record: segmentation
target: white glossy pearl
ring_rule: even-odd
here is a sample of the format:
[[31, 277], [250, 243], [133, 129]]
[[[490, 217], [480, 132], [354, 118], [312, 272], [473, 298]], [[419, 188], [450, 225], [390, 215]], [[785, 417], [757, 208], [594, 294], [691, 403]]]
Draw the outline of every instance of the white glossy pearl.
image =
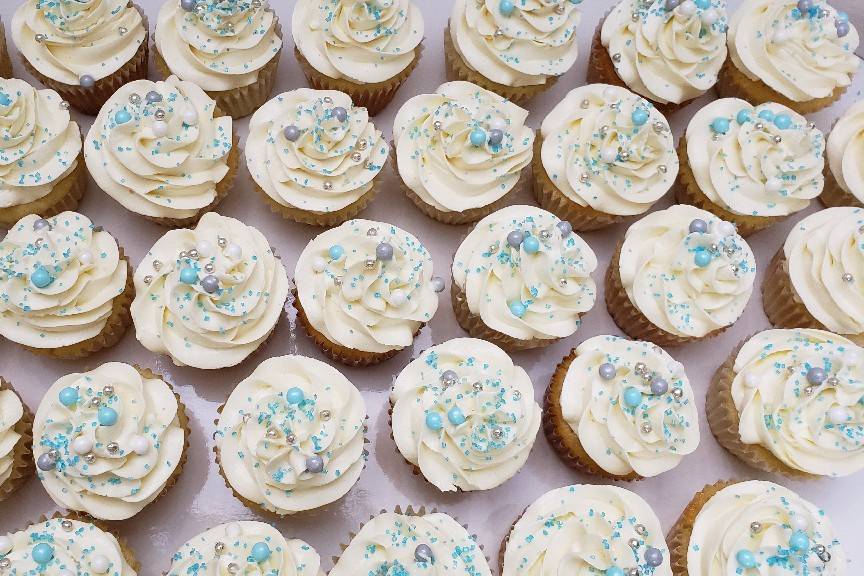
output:
[[748, 372], [744, 377], [744, 385], [749, 388], [755, 388], [759, 385], [760, 379], [759, 375], [753, 372]]
[[230, 538], [236, 538], [240, 537], [242, 533], [241, 529], [239, 525], [235, 523], [231, 523], [226, 526], [226, 535]]
[[76, 454], [83, 455], [89, 453], [93, 449], [93, 444], [92, 440], [85, 436], [78, 436], [73, 440], [72, 445], [72, 449]]
[[702, 17], [704, 23], [710, 26], [717, 22], [719, 20], [719, 16], [718, 12], [714, 9], [710, 9], [705, 11]]
[[790, 524], [793, 529], [802, 531], [806, 531], [809, 526], [808, 520], [803, 513], [796, 513], [795, 515], [790, 517]]
[[196, 249], [201, 257], [208, 257], [212, 255], [213, 251], [213, 245], [209, 242], [205, 240], [202, 240], [196, 243]]
[[615, 88], [611, 87], [606, 87], [603, 92], [603, 96], [605, 100], [610, 102], [614, 102], [619, 100], [619, 92]]
[[88, 251], [84, 251], [77, 257], [81, 265], [86, 267], [92, 265], [93, 261], [93, 256], [92, 252]]
[[791, 34], [788, 30], [784, 29], [780, 29], [775, 32], [772, 39], [774, 43], [779, 44], [783, 44], [787, 42], [791, 38]]
[[845, 352], [842, 358], [843, 363], [847, 366], [853, 367], [858, 365], [861, 361], [861, 357], [860, 353], [854, 350], [850, 350]]
[[495, 117], [489, 123], [490, 129], [494, 130], [495, 129], [504, 131], [507, 126], [506, 122], [503, 118]]
[[681, 3], [678, 9], [682, 15], [687, 17], [691, 16], [696, 13], [697, 7], [695, 3], [691, 0], [686, 0]]
[[145, 436], [137, 435], [130, 439], [130, 443], [129, 445], [130, 449], [138, 455], [144, 455], [148, 453], [150, 449], [150, 441]]
[[161, 120], [157, 120], [153, 122], [151, 129], [153, 133], [154, 137], [159, 138], [166, 136], [168, 132], [168, 126], [166, 122]]
[[183, 110], [182, 116], [184, 124], [191, 126], [195, 126], [198, 121], [198, 114], [194, 107], [188, 107]]
[[230, 243], [226, 248], [224, 253], [226, 257], [236, 260], [240, 259], [243, 253], [242, 248], [238, 245], [234, 243]]
[[782, 180], [775, 177], [771, 177], [766, 183], [766, 190], [770, 193], [774, 194], [779, 193], [782, 188], [783, 184]]
[[13, 543], [10, 537], [4, 535], [0, 537], [0, 554], [4, 555], [10, 552], [13, 547]]
[[606, 163], [610, 163], [614, 162], [617, 158], [618, 153], [616, 149], [609, 147], [601, 149], [601, 159]]
[[312, 266], [314, 271], [319, 273], [323, 272], [326, 268], [326, 264], [327, 264], [325, 259], [321, 257], [316, 257], [313, 259]]
[[400, 307], [404, 305], [407, 300], [407, 296], [402, 289], [395, 289], [390, 295], [390, 302], [393, 306]]
[[734, 225], [728, 222], [724, 221], [719, 221], [716, 225], [715, 229], [717, 234], [718, 234], [722, 237], [730, 236], [735, 234], [736, 230]]
[[831, 423], [837, 425], [846, 423], [850, 417], [849, 411], [845, 407], [839, 406], [834, 406], [827, 411], [826, 416], [827, 420]]
[[110, 566], [110, 561], [106, 556], [99, 554], [93, 556], [90, 560], [90, 567], [92, 572], [99, 574], [103, 574], [107, 572]]

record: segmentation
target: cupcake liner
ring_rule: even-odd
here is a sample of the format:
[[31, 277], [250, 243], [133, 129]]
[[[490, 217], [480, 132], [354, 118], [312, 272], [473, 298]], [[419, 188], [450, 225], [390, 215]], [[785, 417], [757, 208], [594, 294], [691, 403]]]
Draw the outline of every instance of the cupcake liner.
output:
[[412, 62], [397, 75], [387, 80], [377, 83], [359, 84], [343, 78], [339, 79], [332, 78], [317, 71], [306, 59], [295, 46], [295, 56], [309, 84], [313, 89], [322, 90], [335, 90], [343, 92], [350, 96], [354, 105], [365, 107], [370, 116], [375, 116], [385, 108], [394, 97], [397, 91], [416, 67], [422, 55], [423, 47], [422, 41], [415, 49], [415, 56]]
[[788, 263], [782, 245], [769, 264], [762, 286], [762, 293], [763, 307], [767, 317], [773, 326], [780, 328], [812, 328], [827, 330], [825, 326], [812, 316], [795, 290], [788, 273]]
[[136, 4], [130, 2], [131, 6], [135, 8], [141, 14], [143, 26], [145, 30], [145, 37], [134, 56], [119, 69], [110, 75], [97, 80], [92, 88], [84, 88], [79, 85], [72, 85], [57, 81], [44, 75], [34, 68], [24, 56], [21, 58], [27, 70], [44, 85], [54, 90], [74, 108], [82, 113], [95, 116], [110, 96], [114, 94], [121, 86], [134, 80], [146, 79], [148, 72], [149, 50], [149, 31], [148, 20], [143, 10]]
[[789, 466], [776, 457], [771, 451], [758, 444], [746, 444], [741, 441], [739, 431], [740, 415], [734, 403], [731, 390], [732, 383], [735, 377], [734, 364], [739, 351], [747, 340], [743, 340], [733, 351], [727, 359], [716, 371], [711, 382], [706, 399], [706, 415], [712, 432], [719, 444], [732, 454], [747, 464], [762, 471], [781, 474], [798, 479], [816, 479], [820, 476], [807, 473]]
[[8, 46], [5, 34], [5, 26], [0, 18], [0, 77], [7, 78], [12, 78], [13, 76], [12, 64], [10, 56], [8, 52]]
[[10, 384], [0, 377], [0, 390], [10, 390], [18, 396], [22, 403], [23, 409], [23, 416], [12, 429], [21, 436], [13, 449], [13, 463], [10, 477], [4, 482], [0, 484], [0, 502], [7, 500], [19, 488], [35, 475], [35, 461], [31, 453], [32, 437], [32, 427], [34, 416], [26, 404], [21, 400], [20, 396]]
[[740, 236], [745, 237], [785, 220], [788, 216], [763, 216], [741, 215], [730, 211], [720, 206], [709, 199], [700, 188], [696, 181], [688, 160], [686, 136], [682, 135], [677, 150], [679, 161], [678, 187], [676, 186], [676, 201], [680, 204], [687, 204], [695, 206], [709, 212], [726, 221], [734, 223]]
[[564, 418], [560, 400], [566, 375], [572, 361], [578, 356], [577, 352], [574, 348], [570, 353], [557, 367], [544, 396], [544, 406], [542, 422], [544, 432], [550, 445], [564, 463], [576, 471], [612, 480], [625, 481], [643, 480], [642, 476], [634, 472], [624, 475], [613, 474], [600, 467], [589, 455], [585, 450], [578, 436]]
[[842, 188], [834, 176], [829, 164], [826, 159], [824, 171], [824, 187], [819, 199], [825, 207], [846, 207], [848, 206], [860, 208], [864, 208], [864, 203], [852, 194]]
[[799, 102], [790, 99], [771, 88], [760, 80], [752, 80], [735, 66], [731, 58], [728, 58], [721, 69], [716, 87], [718, 94], [721, 98], [740, 98], [748, 101], [755, 106], [769, 102], [781, 104], [803, 115], [810, 114], [829, 106], [839, 99], [847, 90], [846, 86], [837, 87], [830, 96]]
[[372, 187], [359, 198], [352, 203], [336, 211], [323, 213], [318, 213], [282, 204], [274, 199], [268, 194], [253, 180], [254, 187], [268, 205], [272, 212], [278, 214], [287, 220], [309, 225], [324, 227], [330, 227], [337, 226], [348, 220], [352, 219], [368, 207], [380, 190], [379, 175], [372, 180]]
[[10, 207], [0, 208], [0, 225], [10, 228], [23, 217], [32, 214], [40, 215], [45, 218], [49, 218], [65, 211], [75, 211], [87, 187], [87, 174], [83, 151], [78, 154], [76, 168], [55, 183], [51, 191], [45, 196], [28, 203]]
[[446, 77], [448, 81], [461, 80], [471, 82], [485, 89], [496, 93], [516, 104], [524, 105], [534, 97], [552, 87], [558, 80], [559, 76], [547, 76], [546, 83], [528, 86], [509, 86], [492, 81], [468, 66], [454, 47], [448, 20], [448, 24], [444, 32], [444, 44]]
[[695, 494], [693, 498], [685, 508], [666, 538], [670, 553], [670, 560], [673, 576], [689, 576], [689, 570], [687, 564], [687, 557], [690, 539], [696, 518], [703, 507], [714, 495], [723, 489], [735, 483], [731, 481], [719, 481], [711, 485], [707, 485], [699, 492]]

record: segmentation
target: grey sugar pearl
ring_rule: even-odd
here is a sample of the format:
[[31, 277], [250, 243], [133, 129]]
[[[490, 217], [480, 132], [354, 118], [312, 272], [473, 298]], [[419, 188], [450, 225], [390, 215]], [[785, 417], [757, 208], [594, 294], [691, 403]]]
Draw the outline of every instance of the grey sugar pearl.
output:
[[824, 369], [817, 367], [813, 367], [808, 370], [806, 377], [810, 384], [819, 385], [823, 383], [827, 379], [827, 375]]
[[93, 76], [89, 74], [84, 74], [79, 77], [79, 83], [82, 88], [92, 88], [95, 84], [95, 80]]
[[195, 11], [197, 2], [197, 0], [181, 0], [180, 5], [183, 10], [189, 12]]
[[665, 5], [666, 9], [671, 11], [675, 9], [681, 2], [681, 0], [666, 0]]
[[706, 233], [708, 229], [708, 225], [704, 220], [700, 219], [694, 219], [689, 226], [689, 232], [694, 233]]
[[158, 92], [154, 91], [149, 91], [145, 96], [146, 103], [151, 104], [157, 103], [162, 101], [163, 97]]
[[324, 463], [322, 458], [318, 455], [314, 455], [307, 458], [306, 463], [306, 470], [311, 473], [319, 473], [323, 471], [324, 467]]
[[669, 389], [669, 385], [667, 381], [663, 378], [658, 376], [651, 380], [650, 388], [653, 395], [662, 395], [666, 393]]
[[848, 35], [850, 31], [850, 27], [848, 23], [839, 21], [835, 23], [836, 29], [837, 37], [842, 38]]
[[492, 129], [489, 134], [489, 138], [488, 141], [489, 145], [494, 146], [499, 146], [503, 141], [504, 134], [502, 130], [498, 129]]
[[379, 260], [384, 261], [388, 261], [393, 259], [394, 253], [394, 249], [392, 245], [386, 242], [382, 242], [377, 245], [376, 250], [376, 256]]
[[809, 11], [810, 8], [813, 7], [813, 0], [799, 0], [797, 4], [798, 9], [803, 13]]
[[432, 288], [436, 293], [440, 293], [444, 291], [445, 287], [445, 281], [440, 277], [436, 276], [430, 280], [430, 284]]
[[610, 363], [601, 364], [598, 370], [600, 377], [606, 380], [611, 380], [615, 377], [616, 373], [616, 369], [614, 365]]
[[563, 237], [569, 236], [572, 232], [573, 228], [569, 221], [563, 220], [556, 224], [556, 225], [560, 232]]
[[507, 242], [510, 247], [515, 248], [519, 248], [524, 238], [524, 235], [521, 231], [515, 230], [508, 233], [507, 238]]
[[219, 281], [217, 277], [213, 275], [208, 275], [201, 279], [200, 283], [204, 291], [211, 294], [215, 292], [219, 289]]
[[653, 547], [648, 547], [644, 553], [644, 557], [646, 562], [649, 566], [656, 567], [661, 565], [663, 561], [663, 556], [662, 552], [658, 549]]
[[56, 461], [52, 454], [48, 453], [42, 453], [38, 458], [36, 463], [38, 468], [43, 471], [49, 471], [55, 468], [56, 464]]
[[286, 139], [292, 142], [294, 142], [299, 139], [300, 135], [300, 129], [295, 125], [287, 125], [284, 130], [283, 133]]
[[40, 219], [35, 220], [33, 224], [33, 231], [39, 231], [46, 228], [50, 228], [50, 224], [48, 220], [43, 218], [38, 218]]
[[344, 107], [339, 106], [332, 108], [332, 114], [339, 122], [343, 122], [347, 120], [348, 115], [347, 111]]
[[431, 547], [426, 544], [421, 544], [416, 547], [414, 555], [415, 560], [419, 563], [429, 563], [434, 561], [434, 555]]

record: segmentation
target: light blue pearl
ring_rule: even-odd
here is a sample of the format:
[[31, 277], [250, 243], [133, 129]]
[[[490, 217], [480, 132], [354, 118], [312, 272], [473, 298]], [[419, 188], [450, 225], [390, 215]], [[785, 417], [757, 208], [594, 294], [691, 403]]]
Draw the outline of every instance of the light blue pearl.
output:
[[774, 120], [774, 114], [771, 110], [765, 109], [763, 109], [763, 110], [759, 112], [758, 117], [766, 121], [771, 122]]
[[623, 398], [626, 405], [630, 407], [635, 407], [640, 405], [642, 401], [642, 394], [637, 388], [630, 386], [625, 389], [623, 393]]
[[180, 272], [180, 281], [187, 284], [195, 284], [198, 280], [198, 274], [197, 270], [193, 267], [183, 267]]
[[113, 408], [104, 406], [99, 408], [97, 415], [97, 418], [99, 425], [108, 427], [115, 425], [118, 419], [118, 414]]
[[33, 285], [39, 288], [45, 288], [53, 283], [54, 279], [50, 273], [45, 268], [40, 266], [32, 273], [30, 278]]
[[712, 260], [712, 256], [710, 252], [706, 250], [702, 249], [695, 252], [694, 258], [694, 262], [698, 267], [703, 268], [709, 266]]
[[775, 116], [774, 121], [775, 126], [782, 130], [788, 129], [792, 124], [792, 120], [790, 116], [786, 114], [780, 114]]
[[522, 245], [526, 253], [533, 254], [539, 251], [540, 246], [540, 242], [536, 237], [532, 236], [528, 236], [524, 238]]
[[746, 109], [742, 109], [736, 114], [736, 119], [737, 123], [742, 125], [747, 122], [751, 121], [751, 115], [750, 110]]
[[736, 559], [740, 567], [745, 568], [745, 569], [754, 568], [758, 565], [754, 553], [749, 550], [743, 549], [736, 552]]
[[61, 404], [68, 407], [77, 404], [79, 396], [78, 392], [75, 388], [69, 387], [64, 387], [59, 393], [59, 400]]
[[641, 108], [637, 108], [633, 110], [631, 115], [631, 119], [634, 125], [638, 126], [642, 126], [647, 122], [649, 115], [647, 111]]
[[43, 542], [34, 546], [31, 553], [32, 558], [37, 564], [44, 565], [49, 563], [54, 557], [54, 548], [48, 544]]
[[479, 128], [475, 128], [470, 132], [470, 136], [469, 136], [471, 144], [476, 147], [482, 146], [486, 141], [486, 135], [485, 131]]
[[711, 124], [711, 128], [713, 132], [720, 134], [726, 134], [730, 127], [730, 121], [726, 118], [722, 117], [718, 117], [713, 120]]
[[789, 543], [790, 548], [795, 551], [803, 551], [808, 549], [810, 541], [808, 535], [804, 532], [799, 530], [799, 531], [794, 532], [790, 538]]
[[849, 20], [849, 15], [845, 12], [841, 11], [837, 11], [836, 16], [836, 20], [840, 22], [848, 22]]
[[344, 253], [344, 248], [340, 245], [337, 244], [330, 247], [328, 253], [331, 260], [338, 261], [342, 257]]
[[509, 16], [513, 13], [515, 6], [511, 0], [501, 0], [499, 4], [499, 12], [504, 16]]
[[116, 124], [123, 124], [131, 120], [131, 114], [124, 108], [116, 112], [114, 119], [115, 119]]
[[616, 566], [613, 566], [609, 568], [604, 572], [604, 576], [624, 576], [624, 574], [623, 569], [620, 568]]
[[448, 421], [455, 426], [460, 426], [467, 420], [462, 410], [457, 406], [453, 406], [447, 413]]
[[260, 563], [265, 561], [271, 556], [271, 551], [268, 545], [264, 542], [257, 542], [253, 547], [251, 551], [251, 557], [255, 562]]
[[286, 395], [287, 401], [291, 404], [299, 404], [304, 401], [305, 397], [304, 391], [297, 387], [292, 387], [287, 391]]
[[522, 318], [526, 314], [527, 310], [526, 306], [521, 302], [517, 302], [510, 303], [509, 308], [511, 313], [518, 318]]
[[425, 419], [426, 426], [430, 429], [434, 431], [440, 431], [443, 427], [443, 423], [441, 415], [437, 412], [427, 412]]
[[710, 6], [710, 0], [694, 0], [697, 7], [704, 10], [704, 9], [708, 9]]

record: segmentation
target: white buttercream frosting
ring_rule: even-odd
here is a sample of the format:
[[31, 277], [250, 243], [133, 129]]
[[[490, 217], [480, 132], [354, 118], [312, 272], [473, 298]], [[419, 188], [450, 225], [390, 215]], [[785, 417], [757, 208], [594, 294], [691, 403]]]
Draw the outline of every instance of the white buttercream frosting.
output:
[[854, 196], [857, 201], [864, 204], [864, 101], [859, 101], [852, 105], [836, 122], [830, 133], [827, 143], [827, 160], [834, 178], [838, 185], [844, 190]]
[[24, 415], [24, 408], [20, 399], [14, 391], [3, 386], [0, 381], [0, 487], [11, 477], [15, 466], [19, 464], [15, 459], [15, 449], [21, 439], [21, 435], [16, 431], [16, 427]]

